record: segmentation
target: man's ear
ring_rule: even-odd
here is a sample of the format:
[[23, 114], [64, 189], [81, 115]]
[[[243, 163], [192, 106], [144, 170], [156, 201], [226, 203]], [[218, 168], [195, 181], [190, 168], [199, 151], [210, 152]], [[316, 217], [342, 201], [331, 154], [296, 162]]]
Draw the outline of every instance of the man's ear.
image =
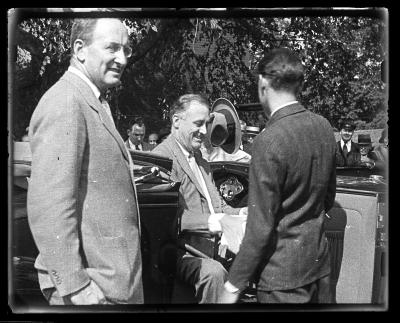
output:
[[260, 89], [262, 92], [266, 91], [266, 90], [269, 85], [269, 80], [265, 77], [263, 75], [259, 74], [259, 83]]
[[78, 61], [82, 63], [85, 61], [86, 55], [86, 48], [85, 48], [83, 40], [79, 39], [76, 39], [74, 43], [73, 50], [74, 54], [78, 60]]
[[180, 128], [179, 127], [181, 118], [178, 115], [174, 114], [172, 118], [172, 126], [176, 129]]

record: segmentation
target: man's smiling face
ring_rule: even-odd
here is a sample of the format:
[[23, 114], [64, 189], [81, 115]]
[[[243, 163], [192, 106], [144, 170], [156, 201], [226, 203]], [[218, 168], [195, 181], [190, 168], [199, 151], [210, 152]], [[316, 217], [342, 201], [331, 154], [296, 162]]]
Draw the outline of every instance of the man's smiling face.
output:
[[210, 119], [209, 112], [209, 107], [203, 104], [196, 101], [192, 101], [189, 106], [185, 111], [181, 113], [179, 118], [178, 125], [176, 133], [176, 138], [181, 145], [185, 147], [188, 151], [199, 150], [207, 132], [206, 126]]
[[120, 79], [127, 62], [127, 57], [124, 51], [128, 44], [128, 33], [124, 25], [118, 19], [100, 19], [97, 23], [92, 36], [92, 40], [90, 44], [86, 44], [84, 48], [85, 54], [85, 58], [84, 65], [88, 73], [90, 78], [100, 91], [104, 91], [108, 88], [116, 86], [120, 83]]

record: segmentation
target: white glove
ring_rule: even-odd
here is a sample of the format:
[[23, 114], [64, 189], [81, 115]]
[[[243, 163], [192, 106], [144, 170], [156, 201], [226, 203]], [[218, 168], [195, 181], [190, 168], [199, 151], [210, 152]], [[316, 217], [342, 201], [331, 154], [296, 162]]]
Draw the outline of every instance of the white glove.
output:
[[208, 227], [211, 232], [222, 232], [222, 227], [220, 221], [225, 215], [225, 213], [213, 213], [212, 215], [211, 213], [208, 219]]

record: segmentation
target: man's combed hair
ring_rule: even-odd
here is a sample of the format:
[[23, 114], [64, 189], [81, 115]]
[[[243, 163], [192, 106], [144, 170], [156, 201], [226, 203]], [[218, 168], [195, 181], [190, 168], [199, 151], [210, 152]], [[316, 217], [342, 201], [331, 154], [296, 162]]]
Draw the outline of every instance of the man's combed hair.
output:
[[74, 43], [77, 39], [81, 39], [82, 40], [88, 45], [92, 42], [92, 38], [98, 19], [92, 18], [85, 18], [83, 19], [75, 19], [71, 30], [70, 41], [71, 51], [73, 51]]
[[209, 107], [209, 103], [206, 98], [205, 99], [202, 95], [196, 94], [186, 94], [181, 96], [174, 102], [175, 103], [171, 106], [170, 113], [170, 120], [172, 121], [173, 116], [176, 114], [183, 112], [189, 107], [190, 103], [194, 101]]
[[302, 87], [304, 79], [304, 67], [299, 57], [292, 51], [286, 48], [276, 48], [265, 54], [265, 55], [258, 65], [257, 72], [267, 78], [271, 81], [271, 87], [276, 90], [285, 90], [293, 93], [297, 95], [300, 91]]
[[[78, 39], [84, 40], [83, 41], [87, 44], [85, 45], [90, 45], [92, 41], [92, 37], [98, 20], [103, 18], [83, 18], [79, 19], [74, 19], [73, 25], [71, 30], [70, 41], [71, 51], [73, 51], [74, 42]], [[117, 19], [122, 22], [122, 19], [118, 18], [114, 18]]]

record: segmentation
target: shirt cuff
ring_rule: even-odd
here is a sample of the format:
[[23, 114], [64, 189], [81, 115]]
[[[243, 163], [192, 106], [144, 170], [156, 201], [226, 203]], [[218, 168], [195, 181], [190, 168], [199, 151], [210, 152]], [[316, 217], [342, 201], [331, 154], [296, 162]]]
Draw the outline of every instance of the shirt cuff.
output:
[[229, 292], [235, 294], [239, 292], [239, 289], [233, 285], [228, 281], [224, 284], [224, 288]]

